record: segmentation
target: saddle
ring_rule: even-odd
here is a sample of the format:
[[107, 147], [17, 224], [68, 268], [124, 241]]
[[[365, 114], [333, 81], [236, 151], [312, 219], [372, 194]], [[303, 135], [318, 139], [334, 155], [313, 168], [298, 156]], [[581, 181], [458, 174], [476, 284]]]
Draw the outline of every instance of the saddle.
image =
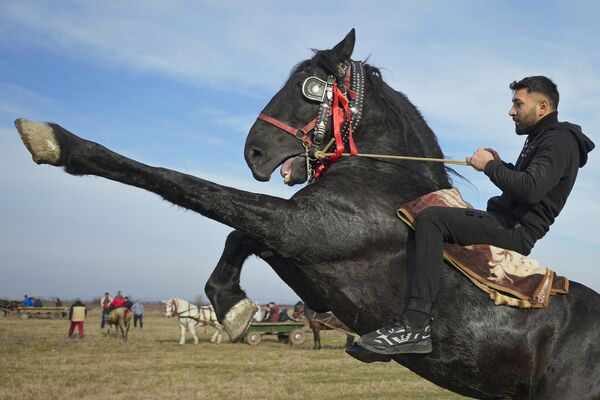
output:
[[[444, 243], [444, 259], [460, 271], [472, 282], [483, 291], [489, 294], [490, 298], [498, 305], [507, 305], [522, 308], [546, 308], [551, 296], [557, 294], [567, 294], [569, 289], [569, 282], [567, 278], [559, 276], [536, 260], [512, 251], [485, 244], [462, 246], [456, 244]], [[417, 215], [424, 209], [431, 206], [438, 206], [464, 208], [472, 208], [470, 204], [464, 201], [456, 188], [441, 190], [427, 194], [413, 201], [403, 204], [397, 211], [397, 215], [405, 224], [414, 229], [414, 223]]]

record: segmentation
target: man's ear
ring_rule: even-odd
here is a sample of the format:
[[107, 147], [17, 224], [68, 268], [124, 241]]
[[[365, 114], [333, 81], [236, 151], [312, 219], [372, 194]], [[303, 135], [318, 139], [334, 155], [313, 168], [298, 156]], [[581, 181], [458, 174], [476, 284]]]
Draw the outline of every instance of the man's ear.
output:
[[541, 117], [548, 114], [550, 112], [550, 108], [548, 100], [544, 98], [542, 98], [538, 103], [538, 116]]

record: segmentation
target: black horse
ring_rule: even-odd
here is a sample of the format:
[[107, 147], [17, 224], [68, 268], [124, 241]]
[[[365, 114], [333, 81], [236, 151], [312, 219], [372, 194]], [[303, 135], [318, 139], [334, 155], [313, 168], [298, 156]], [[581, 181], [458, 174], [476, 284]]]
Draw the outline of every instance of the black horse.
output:
[[[256, 179], [266, 181], [281, 163], [288, 184], [314, 180], [288, 200], [233, 189], [168, 169], [152, 167], [121, 156], [96, 143], [79, 138], [56, 124], [40, 125], [20, 118], [15, 123], [35, 162], [60, 166], [73, 175], [97, 175], [155, 192], [171, 202], [235, 228], [226, 241], [224, 252], [206, 286], [206, 292], [233, 340], [242, 334], [256, 310], [239, 285], [240, 271], [247, 256], [254, 254], [265, 260], [313, 311], [331, 311], [359, 335], [375, 329], [403, 309], [413, 259], [414, 235], [395, 216], [396, 207], [428, 192], [452, 186], [446, 169], [439, 164], [348, 157], [318, 163], [319, 152], [338, 133], [326, 107], [342, 104], [332, 115], [349, 117], [339, 90], [352, 99], [353, 130], [341, 127], [341, 137], [329, 151], [357, 148], [363, 153], [381, 153], [442, 158], [442, 153], [433, 132], [407, 97], [386, 85], [376, 67], [351, 61], [355, 38], [354, 29], [331, 50], [317, 51], [312, 59], [299, 63], [281, 90], [271, 100], [249, 132], [245, 149], [245, 158]], [[554, 297], [547, 309], [525, 310], [497, 305], [453, 268], [440, 265], [443, 270], [438, 299], [432, 310], [433, 353], [422, 355], [397, 355], [393, 359], [430, 381], [462, 395], [485, 399], [600, 399], [600, 295], [573, 281], [568, 295]], [[347, 70], [365, 72], [348, 85]]]

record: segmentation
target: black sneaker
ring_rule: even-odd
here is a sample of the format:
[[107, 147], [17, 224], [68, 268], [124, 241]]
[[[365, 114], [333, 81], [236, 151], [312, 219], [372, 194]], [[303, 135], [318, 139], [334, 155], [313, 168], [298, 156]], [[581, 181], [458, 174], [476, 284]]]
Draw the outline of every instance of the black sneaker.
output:
[[430, 320], [425, 323], [423, 327], [417, 329], [408, 325], [407, 320], [403, 317], [400, 321], [390, 323], [379, 329], [368, 333], [362, 336], [359, 341], [360, 345], [369, 351], [381, 354], [404, 354], [411, 353], [424, 354], [432, 351], [431, 336], [430, 338], [431, 328]]
[[387, 355], [375, 353], [368, 350], [354, 342], [346, 346], [345, 351], [347, 354], [360, 361], [365, 363], [380, 362], [388, 362], [392, 359], [392, 355]]

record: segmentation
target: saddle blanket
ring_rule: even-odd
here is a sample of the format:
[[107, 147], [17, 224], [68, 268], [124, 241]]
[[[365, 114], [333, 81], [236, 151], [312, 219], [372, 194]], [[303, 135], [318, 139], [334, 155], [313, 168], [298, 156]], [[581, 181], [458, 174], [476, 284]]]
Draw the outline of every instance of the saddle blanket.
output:
[[[551, 295], [568, 293], [569, 287], [568, 279], [557, 275], [534, 259], [526, 257], [516, 252], [485, 244], [462, 246], [456, 244], [444, 243], [444, 259], [463, 273], [477, 286], [490, 295], [491, 299], [498, 305], [507, 305], [522, 308], [543, 308], [547, 306]], [[453, 188], [441, 190], [427, 194], [415, 200], [402, 205], [397, 211], [398, 217], [405, 223], [413, 229], [416, 217], [420, 211], [431, 206], [439, 206], [463, 208], [472, 208], [472, 206], [463, 200], [458, 190]]]

